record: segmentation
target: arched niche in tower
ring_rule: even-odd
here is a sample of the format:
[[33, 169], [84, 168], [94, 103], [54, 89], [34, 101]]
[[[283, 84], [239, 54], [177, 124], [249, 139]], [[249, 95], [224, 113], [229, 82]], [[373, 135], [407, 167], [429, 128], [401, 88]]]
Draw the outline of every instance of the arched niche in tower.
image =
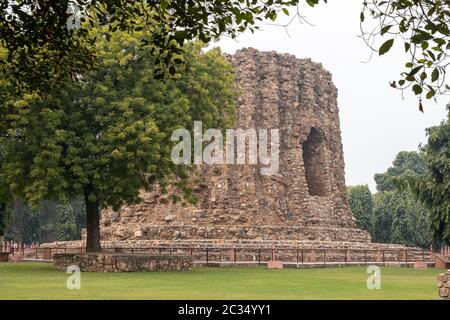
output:
[[305, 177], [307, 184], [309, 196], [326, 196], [327, 194], [328, 176], [326, 164], [326, 152], [325, 139], [322, 133], [315, 128], [311, 128], [307, 138], [302, 145], [303, 157], [305, 173]]

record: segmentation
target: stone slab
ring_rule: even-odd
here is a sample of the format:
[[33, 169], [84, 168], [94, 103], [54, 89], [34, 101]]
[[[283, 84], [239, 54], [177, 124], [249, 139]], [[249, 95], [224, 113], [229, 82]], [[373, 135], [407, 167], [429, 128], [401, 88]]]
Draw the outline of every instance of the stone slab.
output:
[[270, 269], [283, 269], [283, 262], [278, 260], [272, 260], [267, 262], [267, 268]]
[[414, 269], [428, 269], [428, 263], [425, 261], [418, 261], [414, 262], [414, 266], [413, 264]]
[[79, 267], [82, 272], [119, 272], [152, 271], [187, 271], [191, 269], [193, 264], [192, 257], [184, 255], [162, 255], [140, 254], [108, 253], [57, 253], [53, 255], [54, 267], [60, 270], [64, 270], [71, 265], [75, 265]]

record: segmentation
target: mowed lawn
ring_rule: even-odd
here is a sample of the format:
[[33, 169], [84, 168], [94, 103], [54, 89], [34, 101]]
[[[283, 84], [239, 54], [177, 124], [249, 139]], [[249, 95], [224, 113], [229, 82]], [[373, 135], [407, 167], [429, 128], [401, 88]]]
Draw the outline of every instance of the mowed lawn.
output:
[[81, 290], [67, 290], [66, 281], [69, 275], [62, 271], [54, 270], [51, 264], [43, 263], [0, 263], [0, 299], [315, 299], [438, 299], [435, 276], [441, 271], [436, 269], [422, 270], [415, 270], [411, 268], [387, 267], [381, 268], [381, 290], [368, 290], [366, 283], [368, 276], [365, 267], [348, 267], [340, 268], [268, 270], [263, 267], [207, 268], [196, 268], [189, 272], [105, 273], [81, 273]]

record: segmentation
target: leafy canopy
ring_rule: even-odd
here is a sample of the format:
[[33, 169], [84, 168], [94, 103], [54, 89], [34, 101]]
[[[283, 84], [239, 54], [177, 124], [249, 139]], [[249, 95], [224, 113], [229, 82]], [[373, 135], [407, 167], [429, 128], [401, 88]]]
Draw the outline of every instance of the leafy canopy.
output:
[[419, 176], [407, 176], [398, 181], [399, 186], [404, 190], [412, 191], [420, 201], [430, 212], [430, 227], [433, 239], [435, 245], [450, 244], [450, 104], [447, 105], [448, 113], [448, 118], [439, 125], [427, 129], [428, 143], [421, 148], [425, 164], [427, 169], [425, 173]]
[[[71, 0], [49, 1], [23, 0], [16, 1], [8, 0], [0, 0], [0, 46], [4, 46], [9, 52], [7, 58], [1, 61], [16, 86], [34, 90], [38, 89], [44, 91], [81, 72], [92, 65], [96, 52], [95, 42], [97, 34], [93, 35], [90, 31], [98, 26], [107, 26], [101, 31], [109, 39], [116, 30], [131, 32], [145, 29], [152, 31], [141, 39], [141, 45], [148, 47], [156, 67], [155, 78], [162, 78], [176, 73], [176, 66], [181, 63], [184, 44], [192, 40], [199, 40], [206, 43], [223, 35], [235, 38], [238, 33], [248, 30], [253, 31], [259, 27], [255, 23], [264, 19], [275, 19], [278, 13], [282, 11], [286, 13], [288, 7], [294, 7], [302, 3], [314, 6], [320, 0], [271, 0], [267, 1], [249, 0], [207, 0], [203, 1], [191, 0]], [[76, 25], [79, 17], [80, 27]]]
[[431, 243], [431, 239], [429, 231], [429, 213], [415, 198], [411, 193], [397, 190], [390, 190], [376, 193], [373, 197], [372, 232], [372, 241], [378, 243], [397, 243], [411, 246], [428, 247]]
[[[370, 47], [381, 55], [386, 54], [393, 46], [395, 42], [400, 42], [409, 58], [405, 65], [406, 70], [401, 75], [401, 80], [391, 81], [391, 86], [403, 90], [410, 88], [419, 98], [419, 109], [423, 111], [422, 98], [430, 99], [449, 92], [450, 88], [446, 79], [446, 68], [449, 64], [450, 36], [450, 0], [396, 0], [392, 1], [376, 0], [364, 0], [361, 14], [362, 37]], [[380, 36], [388, 39], [378, 48], [373, 48], [375, 40]], [[367, 16], [371, 17], [376, 22], [374, 26], [365, 21]]]
[[416, 246], [427, 247], [432, 243], [429, 230], [429, 212], [416, 198], [416, 196], [407, 190], [401, 190], [398, 188], [397, 181], [409, 176], [417, 177], [426, 172], [426, 165], [421, 154], [414, 151], [401, 151], [396, 156], [391, 167], [390, 167], [383, 173], [375, 174], [376, 187], [379, 192], [374, 195], [373, 200], [374, 205], [372, 217], [372, 234], [374, 242], [399, 243], [411, 246]]

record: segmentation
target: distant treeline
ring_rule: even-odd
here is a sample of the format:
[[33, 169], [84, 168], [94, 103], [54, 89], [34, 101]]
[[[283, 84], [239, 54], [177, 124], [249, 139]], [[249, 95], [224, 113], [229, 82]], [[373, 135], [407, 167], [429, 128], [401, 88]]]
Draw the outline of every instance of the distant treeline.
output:
[[396, 157], [391, 167], [384, 173], [377, 174], [374, 176], [378, 193], [372, 194], [367, 185], [348, 186], [349, 203], [352, 211], [357, 221], [357, 227], [371, 232], [373, 242], [382, 243], [397, 243], [410, 246], [429, 247], [432, 242], [432, 238], [429, 229], [429, 212], [416, 198], [411, 192], [405, 190], [401, 190], [396, 186], [395, 181], [405, 176], [419, 176], [425, 174], [426, 170], [426, 166], [421, 156], [418, 152], [411, 152], [401, 151]]

